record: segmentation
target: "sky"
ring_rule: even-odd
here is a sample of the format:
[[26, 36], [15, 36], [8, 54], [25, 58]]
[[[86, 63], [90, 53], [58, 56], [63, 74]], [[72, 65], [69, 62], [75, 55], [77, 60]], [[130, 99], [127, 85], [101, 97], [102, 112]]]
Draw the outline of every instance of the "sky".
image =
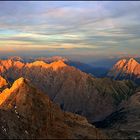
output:
[[40, 55], [50, 54], [55, 55], [62, 55], [81, 58], [81, 59], [85, 59], [97, 57], [110, 56], [110, 57], [120, 55], [140, 55], [140, 2], [138, 1], [83, 1], [19, 1], [0, 1], [0, 52], [6, 52], [10, 53], [15, 52], [19, 52], [24, 54], [29, 53]]

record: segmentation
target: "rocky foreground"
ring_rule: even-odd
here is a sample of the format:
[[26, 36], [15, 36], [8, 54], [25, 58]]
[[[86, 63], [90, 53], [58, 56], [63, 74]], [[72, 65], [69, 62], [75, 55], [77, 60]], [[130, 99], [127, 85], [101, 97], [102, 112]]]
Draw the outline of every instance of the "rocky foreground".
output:
[[47, 96], [43, 93], [42, 93], [32, 86], [29, 81], [24, 79], [25, 78], [21, 78], [17, 80], [16, 80], [12, 86], [11, 88], [6, 88], [0, 95], [0, 138], [17, 139], [37, 139], [48, 138], [50, 139], [55, 138], [72, 139], [102, 139], [107, 138], [106, 135], [92, 125], [87, 122], [86, 118], [71, 113], [63, 112], [61, 110], [58, 106], [52, 103]]

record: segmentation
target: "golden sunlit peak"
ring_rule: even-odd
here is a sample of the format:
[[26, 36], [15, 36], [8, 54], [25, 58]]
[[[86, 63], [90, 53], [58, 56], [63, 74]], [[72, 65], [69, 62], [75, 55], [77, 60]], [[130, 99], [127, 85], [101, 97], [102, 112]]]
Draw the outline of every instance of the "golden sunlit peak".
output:
[[54, 69], [52, 70], [57, 70], [58, 68], [67, 66], [62, 60], [58, 60], [58, 61], [53, 62], [49, 64], [48, 64], [43, 61], [36, 61], [32, 63], [29, 63], [25, 66], [29, 67], [36, 66], [41, 66], [45, 68], [53, 67], [52, 68]]
[[124, 59], [122, 59], [118, 62], [126, 62], [128, 60]]
[[13, 87], [17, 87], [24, 83], [25, 83], [25, 79], [22, 77], [18, 79], [13, 83], [12, 89]]
[[[12, 92], [18, 88], [22, 85], [25, 84], [25, 80], [22, 76], [21, 78], [17, 79], [13, 84], [11, 88], [10, 87], [9, 91]], [[4, 89], [4, 91], [5, 91], [5, 90]]]
[[129, 61], [136, 60], [134, 58], [130, 58]]
[[130, 58], [128, 62], [128, 66], [129, 64], [134, 70], [137, 65], [140, 66], [140, 65], [134, 58]]
[[13, 92], [13, 91], [17, 89], [18, 87], [19, 89], [19, 86], [25, 82], [24, 78], [20, 77], [22, 78], [20, 78], [14, 82], [11, 88], [9, 88], [11, 89], [7, 88], [0, 94], [0, 106]]
[[18, 79], [13, 83], [13, 84], [11, 88], [6, 88], [5, 91], [4, 89], [0, 95], [0, 105], [2, 105], [11, 95], [17, 93], [15, 91], [19, 92], [18, 91], [17, 89], [19, 89], [19, 88], [24, 86], [22, 85], [26, 85], [26, 80], [22, 77]]
[[0, 106], [13, 92], [13, 91], [17, 89], [18, 87], [19, 89], [19, 86], [23, 85], [25, 83], [25, 79], [22, 77], [20, 78], [15, 81], [10, 89], [8, 88], [5, 89], [0, 95]]
[[7, 81], [1, 76], [0, 77], [0, 88], [2, 88], [2, 87], [7, 85]]
[[128, 62], [138, 63], [134, 58], [130, 58]]
[[49, 65], [43, 61], [36, 61], [31, 64], [35, 66], [41, 65], [42, 66]]
[[122, 59], [116, 63], [114, 67], [118, 66], [117, 67], [119, 68], [124, 66], [127, 61], [126, 59]]
[[49, 65], [52, 66], [54, 70], [58, 70], [56, 69], [67, 66], [62, 60], [61, 60], [54, 62]]
[[37, 67], [37, 66], [48, 67], [50, 65], [48, 64], [43, 61], [36, 61], [32, 63], [27, 63], [27, 65], [25, 66], [30, 67], [34, 66]]

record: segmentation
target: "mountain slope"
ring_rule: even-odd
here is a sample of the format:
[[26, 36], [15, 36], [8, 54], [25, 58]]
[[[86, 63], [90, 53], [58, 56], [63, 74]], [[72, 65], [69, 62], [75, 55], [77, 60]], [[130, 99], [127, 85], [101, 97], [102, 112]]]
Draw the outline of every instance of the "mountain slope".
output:
[[135, 59], [131, 58], [129, 60], [123, 59], [117, 62], [113, 67], [108, 74], [108, 76], [114, 79], [120, 80], [124, 79], [128, 79], [132, 80], [137, 83], [139, 84], [140, 82], [140, 65]]
[[33, 87], [30, 85], [30, 81], [20, 78], [20, 79], [16, 80], [10, 89], [5, 89], [0, 95], [0, 134], [1, 138], [28, 139], [49, 138], [65, 138], [63, 139], [72, 138], [70, 139], [79, 138], [90, 138], [94, 139], [98, 138], [102, 139], [107, 137], [100, 131], [93, 126], [88, 123], [86, 119], [78, 115], [75, 115], [71, 113], [62, 112], [59, 107], [52, 103], [46, 95], [37, 90]]
[[19, 78], [19, 77], [23, 77], [29, 79], [34, 86], [43, 92], [47, 92], [50, 99], [56, 103], [58, 103], [63, 110], [71, 112], [85, 116], [91, 122], [99, 121], [105, 118], [117, 109], [118, 105], [124, 100], [128, 100], [128, 97], [132, 95], [134, 88], [133, 82], [127, 81], [116, 81], [106, 78], [101, 79], [92, 77], [92, 76], [85, 73], [73, 67], [69, 66], [62, 61], [59, 61], [48, 64], [42, 61], [38, 61], [31, 63], [26, 64], [16, 61], [7, 60], [7, 64], [1, 60], [0, 67], [4, 68], [0, 72], [0, 74], [7, 78], [11, 82]]
[[106, 123], [106, 125], [103, 130], [108, 136], [114, 139], [140, 139], [140, 106], [140, 92], [136, 92], [135, 94], [131, 96], [129, 100], [122, 103], [119, 110], [116, 112], [106, 120], [106, 122], [104, 120], [104, 124]]

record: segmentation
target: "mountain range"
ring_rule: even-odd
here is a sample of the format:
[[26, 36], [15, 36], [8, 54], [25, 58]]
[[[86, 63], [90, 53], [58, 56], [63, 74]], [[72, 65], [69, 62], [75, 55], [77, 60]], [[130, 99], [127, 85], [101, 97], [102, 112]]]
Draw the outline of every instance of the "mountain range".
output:
[[[108, 71], [109, 69], [108, 67], [102, 66], [95, 66], [98, 64], [90, 64], [86, 63], [73, 60], [69, 59], [65, 57], [60, 56], [44, 57], [40, 57], [34, 58], [30, 57], [24, 58], [17, 56], [11, 56], [13, 57], [8, 57], [8, 59], [12, 60], [17, 61], [23, 62], [26, 63], [26, 62], [30, 63], [36, 61], [44, 61], [42, 62], [50, 63], [61, 60], [62, 61], [66, 64], [72, 66], [76, 67], [76, 68], [81, 70], [82, 71], [97, 77], [104, 77]], [[5, 59], [7, 60], [7, 59], [6, 57]]]
[[135, 88], [135, 85], [130, 81], [115, 81], [108, 78], [96, 78], [79, 70], [74, 67], [70, 66], [66, 64], [61, 60], [48, 64], [42, 61], [36, 61], [32, 63], [23, 63], [18, 61], [8, 60], [0, 60], [0, 74], [7, 79], [12, 83], [12, 82], [21, 77], [29, 79], [33, 85], [43, 92], [48, 92], [48, 95], [52, 101], [59, 104], [62, 109], [71, 112], [79, 114], [85, 116], [91, 122], [100, 121], [102, 120], [116, 110], [118, 105], [119, 104], [130, 96]]
[[0, 131], [0, 136], [4, 138], [77, 138], [91, 138], [96, 139], [97, 137], [101, 139], [106, 138], [140, 138], [139, 125], [139, 98], [140, 86], [138, 82], [139, 78], [139, 63], [135, 60], [131, 58], [130, 60], [123, 59], [117, 62], [104, 78], [97, 78], [96, 76], [86, 73], [75, 67], [70, 65], [63, 60], [59, 59], [51, 61], [50, 59], [48, 63], [43, 58], [34, 61], [26, 62], [18, 57], [5, 60], [0, 60], [0, 85], [1, 89], [0, 100], [0, 120], [1, 124]]

